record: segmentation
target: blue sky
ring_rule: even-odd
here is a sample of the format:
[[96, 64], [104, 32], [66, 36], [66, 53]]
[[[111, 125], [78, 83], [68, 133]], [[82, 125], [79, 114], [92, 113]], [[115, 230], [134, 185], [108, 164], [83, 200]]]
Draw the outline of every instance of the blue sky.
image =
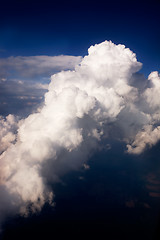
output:
[[[29, 67], [22, 60], [12, 59], [12, 65], [17, 64], [24, 65], [17, 70], [19, 67], [10, 67], [10, 62], [9, 57], [26, 56], [30, 57], [43, 55], [48, 56], [64, 55], [83, 56], [87, 55], [87, 51], [90, 46], [104, 41], [109, 40], [116, 44], [122, 43], [136, 53], [138, 60], [144, 64], [140, 71], [147, 78], [151, 71], [158, 71], [160, 62], [160, 49], [159, 45], [160, 39], [160, 31], [159, 27], [160, 17], [159, 11], [160, 7], [160, 2], [155, 0], [151, 1], [102, 1], [104, 0], [96, 1], [52, 1], [48, 0], [44, 1], [18, 0], [13, 1], [8, 0], [1, 2], [0, 27], [0, 75], [1, 79], [15, 80], [8, 82], [1, 81], [1, 102], [7, 102], [7, 106], [0, 103], [0, 113], [6, 115], [10, 113], [14, 113], [18, 103], [20, 107], [20, 112], [26, 105], [25, 100], [17, 102], [14, 97], [17, 93], [8, 94], [8, 89], [14, 89], [18, 88], [13, 86], [16, 80], [25, 80], [26, 86], [37, 82], [44, 83], [48, 83], [51, 75], [57, 71], [53, 63], [48, 72], [44, 66], [44, 74], [38, 67], [39, 61], [34, 63], [36, 74], [29, 74]], [[45, 93], [40, 89], [38, 98], [35, 102], [39, 102], [39, 98]], [[59, 67], [59, 71], [67, 68], [65, 65]], [[23, 93], [27, 92], [27, 88], [21, 90]], [[74, 65], [67, 67], [73, 69]], [[23, 74], [28, 71], [28, 75]]]
[[154, 0], [145, 2], [139, 1], [64, 1], [26, 1], [28, 0], [21, 1], [18, 0], [14, 1], [5, 1], [1, 3], [0, 30], [0, 56], [35, 55], [57, 55], [61, 54], [78, 55], [86, 55], [88, 47], [93, 44], [101, 42], [105, 40], [111, 40], [116, 44], [120, 43], [124, 44], [136, 53], [139, 61], [143, 62], [144, 66], [143, 70], [145, 74], [149, 74], [153, 70], [157, 70], [159, 62], [160, 49], [159, 45], [160, 39], [160, 31], [158, 25], [160, 21], [159, 10], [160, 6], [159, 1]]

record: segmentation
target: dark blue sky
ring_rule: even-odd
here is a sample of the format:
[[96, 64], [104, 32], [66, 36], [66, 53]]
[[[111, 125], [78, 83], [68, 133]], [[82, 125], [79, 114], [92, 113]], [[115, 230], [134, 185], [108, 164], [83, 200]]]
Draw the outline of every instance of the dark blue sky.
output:
[[143, 72], [148, 75], [152, 71], [159, 70], [160, 57], [160, 49], [159, 45], [160, 39], [160, 30], [159, 28], [160, 16], [159, 12], [160, 8], [160, 2], [155, 0], [149, 1], [86, 1], [48, 1], [50, 0], [42, 1], [21, 0], [9, 1], [5, 0], [1, 5], [0, 24], [0, 55], [4, 57], [12, 55], [16, 56], [19, 55], [57, 55], [61, 54], [78, 55], [86, 55], [88, 47], [93, 44], [101, 42], [105, 40], [111, 40], [116, 44], [120, 43], [124, 44], [136, 53], [139, 61], [144, 63]]

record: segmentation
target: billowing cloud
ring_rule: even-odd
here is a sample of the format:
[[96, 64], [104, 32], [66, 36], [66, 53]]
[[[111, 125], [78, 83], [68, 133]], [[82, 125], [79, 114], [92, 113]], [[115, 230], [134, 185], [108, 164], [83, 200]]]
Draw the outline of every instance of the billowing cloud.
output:
[[18, 127], [17, 121], [13, 115], [8, 115], [6, 118], [0, 117], [0, 154], [2, 154], [2, 152], [6, 150], [11, 144], [15, 142], [16, 138], [15, 139], [17, 129]]
[[138, 154], [141, 153], [147, 147], [151, 147], [157, 143], [160, 139], [160, 108], [159, 103], [160, 83], [160, 78], [158, 72], [153, 72], [148, 76], [149, 87], [145, 89], [143, 93], [142, 93], [140, 105], [141, 109], [139, 111], [141, 110], [141, 112], [143, 111], [144, 116], [148, 116], [148, 121], [146, 122], [142, 122], [144, 123], [142, 127], [138, 132], [134, 138], [134, 139], [131, 145], [127, 145], [129, 154], [130, 153]]
[[147, 125], [145, 126], [144, 126], [143, 130], [137, 133], [137, 134], [134, 141], [133, 140], [132, 145], [127, 145], [129, 154], [130, 153], [139, 154], [143, 151], [144, 151], [147, 146], [150, 147], [151, 147], [157, 143], [160, 139], [160, 126], [157, 127], [153, 129], [153, 126], [151, 125]]
[[[6, 137], [7, 141], [3, 152], [0, 157], [0, 184], [10, 197], [11, 201], [22, 214], [27, 214], [29, 208], [33, 211], [40, 210], [46, 201], [52, 202], [53, 194], [50, 184], [59, 181], [61, 176], [71, 170], [74, 170], [85, 164], [90, 155], [95, 152], [102, 139], [106, 146], [105, 139], [109, 147], [109, 138], [115, 138], [127, 143], [128, 153], [140, 153], [145, 149], [147, 145], [151, 146], [159, 140], [159, 110], [158, 103], [152, 95], [158, 94], [159, 82], [158, 73], [152, 73], [149, 78], [151, 81], [151, 86], [138, 88], [136, 85], [137, 77], [136, 73], [141, 68], [142, 64], [138, 62], [134, 53], [123, 45], [116, 45], [111, 42], [106, 41], [102, 43], [89, 48], [88, 53], [75, 68], [75, 70], [63, 71], [53, 75], [47, 91], [44, 98], [44, 102], [39, 110], [18, 122], [18, 127], [12, 137]], [[6, 130], [2, 136], [2, 138], [8, 135]], [[10, 133], [12, 127], [6, 127]]]

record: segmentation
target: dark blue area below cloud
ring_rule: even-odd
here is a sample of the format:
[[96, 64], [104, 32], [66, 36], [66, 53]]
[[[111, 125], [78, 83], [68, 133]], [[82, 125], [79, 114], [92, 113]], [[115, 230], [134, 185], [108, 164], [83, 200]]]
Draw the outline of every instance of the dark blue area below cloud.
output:
[[114, 150], [105, 151], [95, 154], [89, 161], [90, 169], [86, 171], [82, 170], [68, 174], [62, 178], [62, 182], [53, 186], [54, 191], [56, 195], [55, 200], [56, 204], [55, 208], [45, 205], [41, 213], [25, 218], [17, 217], [7, 222], [4, 226], [4, 230], [3, 239], [22, 239], [20, 238], [33, 239], [43, 237], [46, 239], [51, 238], [51, 239], [64, 238], [77, 239], [78, 237], [89, 238], [96, 237], [100, 239], [104, 238], [112, 240], [119, 239], [147, 239], [159, 239], [160, 198], [152, 197], [149, 194], [149, 190], [145, 187], [149, 180], [148, 176], [154, 172], [157, 183], [160, 179], [159, 174], [160, 168], [158, 160], [159, 146], [154, 147], [154, 155], [153, 150], [149, 150], [141, 156], [136, 157], [125, 154], [123, 145], [119, 143], [112, 144]]

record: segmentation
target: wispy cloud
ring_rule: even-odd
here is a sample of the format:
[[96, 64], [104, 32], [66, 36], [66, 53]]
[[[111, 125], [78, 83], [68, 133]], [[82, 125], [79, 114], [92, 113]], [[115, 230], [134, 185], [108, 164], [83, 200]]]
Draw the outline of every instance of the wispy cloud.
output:
[[3, 115], [13, 114], [24, 115], [22, 116], [29, 114], [37, 105], [41, 103], [44, 95], [48, 87], [49, 80], [51, 75], [59, 71], [66, 70], [71, 70], [80, 62], [81, 58], [80, 56], [68, 56], [62, 55], [60, 56], [27, 56], [29, 57], [20, 56], [16, 57], [0, 58], [0, 114]]
[[4, 82], [0, 82], [0, 115], [6, 115], [10, 114], [21, 115], [22, 118], [32, 112], [33, 108], [35, 111], [35, 107], [36, 107], [42, 102], [44, 95], [48, 88], [48, 84], [46, 83], [40, 83], [37, 81], [18, 80], [14, 79], [15, 80], [8, 80]]
[[75, 65], [76, 65], [81, 61], [81, 57], [79, 56], [70, 56], [66, 55], [54, 56], [48, 56], [42, 55], [40, 56], [21, 56], [13, 57], [13, 56], [6, 58], [0, 58], [0, 77], [2, 81], [2, 79], [11, 78], [18, 78], [16, 77], [23, 78], [34, 78], [39, 76], [41, 77], [46, 76], [44, 77], [49, 76], [48, 77], [57, 72], [64, 70], [70, 70], [74, 69]]

